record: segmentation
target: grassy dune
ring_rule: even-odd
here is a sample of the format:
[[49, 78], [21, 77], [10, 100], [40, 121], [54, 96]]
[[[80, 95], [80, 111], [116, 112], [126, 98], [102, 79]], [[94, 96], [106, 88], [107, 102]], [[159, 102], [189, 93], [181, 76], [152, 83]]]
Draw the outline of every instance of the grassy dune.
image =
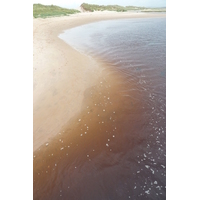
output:
[[124, 12], [126, 11], [124, 7], [123, 6], [115, 5], [110, 5], [104, 6], [106, 5], [101, 5], [91, 4], [83, 3], [82, 5], [81, 3], [81, 8], [86, 11], [92, 12], [97, 11], [105, 11], [103, 10], [113, 11]]
[[[83, 3], [82, 5], [81, 3], [81, 9], [82, 7], [83, 11], [91, 12], [98, 11], [103, 11], [105, 10], [110, 11], [125, 12], [129, 11], [146, 12], [166, 12], [166, 8], [150, 8], [131, 6], [127, 6], [125, 7], [117, 5], [106, 5], [108, 6], [103, 5], [99, 5]], [[72, 14], [79, 13], [80, 11], [73, 9], [62, 8], [58, 6], [52, 5], [33, 4], [33, 17], [36, 18], [42, 18], [60, 16], [66, 16]]]
[[70, 9], [62, 8], [58, 6], [52, 5], [33, 4], [33, 17], [36, 18], [43, 18], [50, 17], [61, 16], [65, 16], [76, 13], [81, 12], [79, 11], [74, 9]]
[[153, 8], [141, 7], [131, 6], [127, 6], [124, 8], [128, 11], [133, 11], [148, 12], [166, 12], [166, 8]]
[[110, 5], [104, 6], [106, 5], [101, 5], [91, 4], [83, 3], [82, 5], [81, 3], [81, 8], [85, 11], [91, 12], [98, 11], [102, 11], [106, 10], [111, 11], [123, 12], [132, 11], [149, 12], [166, 12], [166, 8], [149, 8], [133, 6], [127, 6], [125, 7], [117, 5]]

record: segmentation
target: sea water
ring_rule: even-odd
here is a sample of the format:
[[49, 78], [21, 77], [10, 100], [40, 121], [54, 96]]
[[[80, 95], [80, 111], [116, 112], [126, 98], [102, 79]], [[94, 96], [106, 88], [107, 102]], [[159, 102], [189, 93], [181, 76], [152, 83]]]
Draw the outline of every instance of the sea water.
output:
[[[85, 94], [86, 102], [91, 102], [86, 105], [83, 113], [75, 119], [69, 127], [60, 132], [53, 142], [43, 147], [42, 153], [38, 151], [34, 156], [34, 199], [71, 199], [95, 200], [148, 199], [166, 199], [166, 17], [161, 18], [135, 19], [112, 20], [102, 21], [81, 26], [65, 31], [59, 37], [79, 51], [99, 60], [109, 67], [109, 72], [106, 77], [103, 77], [99, 84], [87, 90]], [[115, 77], [112, 81], [110, 77]]]

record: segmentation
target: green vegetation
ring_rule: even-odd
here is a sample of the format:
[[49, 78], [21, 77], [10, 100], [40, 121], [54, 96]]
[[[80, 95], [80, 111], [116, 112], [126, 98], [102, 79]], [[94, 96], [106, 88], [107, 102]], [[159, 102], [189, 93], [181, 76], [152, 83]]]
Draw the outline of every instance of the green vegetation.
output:
[[105, 6], [103, 5], [99, 5], [83, 3], [82, 5], [81, 3], [81, 8], [85, 11], [91, 12], [98, 11], [102, 11], [106, 10], [110, 11], [125, 12], [129, 11], [150, 12], [166, 12], [166, 8], [148, 8], [142, 7], [130, 6], [122, 7], [124, 6], [114, 5], [109, 5]]
[[139, 11], [145, 9], [145, 7], [141, 7], [133, 6], [128, 6], [124, 7], [128, 10], [133, 11]]
[[81, 12], [79, 11], [74, 9], [70, 9], [62, 8], [58, 6], [52, 5], [48, 6], [50, 5], [34, 4], [33, 5], [33, 17], [36, 18], [43, 18], [57, 16], [65, 16], [76, 13]]
[[[82, 5], [81, 3], [81, 8], [85, 11], [91, 12], [98, 11], [103, 11], [105, 10], [110, 11], [125, 12], [129, 11], [129, 12], [133, 11], [134, 12], [166, 12], [166, 8], [150, 8], [131, 6], [127, 6], [125, 7], [117, 5], [106, 5], [108, 6], [103, 5], [99, 5], [83, 3]], [[36, 18], [42, 18], [60, 16], [66, 16], [72, 14], [79, 13], [80, 11], [73, 9], [62, 8], [58, 6], [52, 5], [33, 4], [33, 17]]]
[[109, 6], [99, 5], [91, 4], [83, 3], [82, 5], [81, 3], [81, 8], [85, 11], [93, 12], [96, 11], [105, 11], [103, 10], [114, 11], [123, 12], [127, 11], [125, 8], [125, 7], [117, 5], [107, 5]]
[[141, 11], [143, 12], [166, 12], [166, 8], [146, 8]]

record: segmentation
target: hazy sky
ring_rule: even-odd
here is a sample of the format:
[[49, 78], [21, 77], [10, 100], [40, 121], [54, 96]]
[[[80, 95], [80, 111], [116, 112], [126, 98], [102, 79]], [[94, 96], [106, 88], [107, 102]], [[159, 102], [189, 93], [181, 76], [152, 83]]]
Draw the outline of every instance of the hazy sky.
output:
[[83, 2], [86, 3], [104, 5], [116, 5], [114, 4], [125, 6], [131, 5], [133, 6], [137, 6], [154, 7], [165, 7], [166, 5], [166, 0], [33, 0], [33, 3], [39, 3], [47, 5], [52, 5], [50, 4], [57, 5], [62, 7], [73, 8], [78, 8]]

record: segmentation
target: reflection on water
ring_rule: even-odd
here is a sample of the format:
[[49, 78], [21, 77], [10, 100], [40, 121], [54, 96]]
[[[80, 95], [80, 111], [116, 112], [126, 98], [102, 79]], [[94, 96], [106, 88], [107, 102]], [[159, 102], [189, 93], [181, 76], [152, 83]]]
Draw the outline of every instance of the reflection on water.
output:
[[83, 111], [72, 119], [67, 127], [63, 127], [54, 140], [42, 146], [38, 151], [34, 152], [34, 172], [33, 176], [34, 182], [34, 199], [77, 199], [90, 200], [111, 199], [115, 200], [120, 199], [166, 199], [166, 125], [165, 121], [166, 117], [166, 80], [165, 73], [166, 69], [165, 60], [165, 18], [161, 19], [138, 19], [107, 21], [91, 24], [75, 28], [67, 32], [61, 37], [81, 51], [99, 59], [100, 58], [107, 67], [104, 71], [105, 76], [101, 78], [95, 86], [86, 90], [83, 105], [82, 103]]

